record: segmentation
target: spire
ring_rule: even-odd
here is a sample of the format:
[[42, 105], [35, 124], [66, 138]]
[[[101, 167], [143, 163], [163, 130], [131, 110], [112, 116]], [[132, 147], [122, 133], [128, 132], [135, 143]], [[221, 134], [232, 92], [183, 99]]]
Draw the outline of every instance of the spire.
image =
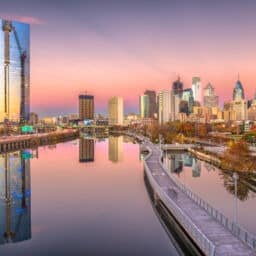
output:
[[238, 71], [238, 81], [240, 81], [240, 75]]

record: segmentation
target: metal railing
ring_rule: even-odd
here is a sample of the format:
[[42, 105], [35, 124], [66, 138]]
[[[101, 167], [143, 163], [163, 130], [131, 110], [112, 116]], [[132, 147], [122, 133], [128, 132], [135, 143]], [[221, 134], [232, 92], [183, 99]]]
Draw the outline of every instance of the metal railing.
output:
[[202, 251], [204, 253], [207, 255], [212, 256], [215, 254], [215, 246], [202, 232], [192, 221], [179, 207], [168, 195], [165, 190], [158, 185], [156, 181], [152, 175], [151, 171], [150, 171], [146, 161], [151, 155], [152, 153], [151, 149], [149, 148], [150, 153], [146, 156], [144, 164], [146, 174], [151, 185], [153, 189], [157, 194], [161, 200], [171, 212], [193, 240]]
[[[172, 175], [168, 175], [172, 180], [182, 192], [183, 192], [192, 200], [199, 206], [202, 208], [212, 217], [225, 228], [231, 232], [232, 234], [243, 242], [247, 244], [248, 246], [254, 250], [256, 250], [256, 237], [245, 229], [229, 219], [223, 214], [214, 208], [201, 198], [194, 193]], [[164, 165], [161, 160], [160, 158], [159, 161], [165, 171], [168, 173], [169, 171]]]

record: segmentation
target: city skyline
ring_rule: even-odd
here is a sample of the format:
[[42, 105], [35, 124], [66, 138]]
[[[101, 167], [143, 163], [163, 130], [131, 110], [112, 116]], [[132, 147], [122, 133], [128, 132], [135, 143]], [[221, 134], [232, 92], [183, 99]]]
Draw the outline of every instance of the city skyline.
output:
[[[251, 98], [255, 91], [256, 79], [254, 64], [255, 41], [256, 37], [251, 33], [256, 18], [253, 11], [256, 4], [252, 1], [241, 2], [237, 1], [216, 1], [212, 3], [197, 1], [166, 2], [161, 0], [157, 3], [140, 1], [140, 3], [118, 1], [111, 1], [107, 4], [101, 1], [87, 2], [78, 0], [76, 5], [69, 3], [62, 3], [61, 9], [56, 1], [40, 3], [29, 1], [25, 10], [19, 1], [10, 1], [2, 4], [0, 17], [31, 23], [31, 110], [42, 116], [73, 113], [77, 111], [77, 95], [87, 90], [90, 94], [95, 95], [96, 112], [107, 113], [107, 103], [114, 88], [115, 94], [124, 97], [125, 112], [139, 112], [138, 96], [143, 93], [146, 89], [159, 91], [169, 89], [174, 81], [180, 76], [185, 88], [191, 88], [191, 78], [198, 75], [201, 79], [203, 88], [209, 81], [214, 85], [221, 104], [230, 99], [238, 72], [245, 91], [245, 98]], [[17, 11], [13, 11], [14, 3]], [[77, 19], [71, 19], [74, 15]]]

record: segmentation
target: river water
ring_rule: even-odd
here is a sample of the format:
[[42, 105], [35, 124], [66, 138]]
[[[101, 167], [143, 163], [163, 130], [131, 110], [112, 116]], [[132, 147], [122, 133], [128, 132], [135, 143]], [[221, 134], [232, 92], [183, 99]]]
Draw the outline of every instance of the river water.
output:
[[109, 140], [81, 139], [46, 147], [41, 147], [37, 150], [19, 151], [0, 155], [0, 255], [34, 255], [141, 255], [177, 255], [177, 252], [155, 213], [145, 187], [143, 176], [143, 165], [140, 160], [139, 145], [132, 143], [128, 138], [120, 137], [110, 137]]
[[165, 152], [163, 162], [169, 171], [169, 175], [173, 176], [188, 187], [192, 191], [203, 199], [216, 209], [223, 213], [227, 217], [244, 227], [253, 234], [256, 235], [256, 223], [255, 219], [256, 201], [256, 173], [239, 173], [237, 183], [237, 193], [235, 193], [235, 182], [232, 173], [225, 172], [211, 165], [197, 159], [186, 153], [180, 154], [182, 153]]

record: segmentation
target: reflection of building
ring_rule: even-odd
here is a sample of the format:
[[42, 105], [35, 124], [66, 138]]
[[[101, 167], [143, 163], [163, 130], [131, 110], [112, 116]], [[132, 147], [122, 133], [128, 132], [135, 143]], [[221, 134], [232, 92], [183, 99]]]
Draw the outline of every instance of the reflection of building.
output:
[[30, 193], [31, 195], [30, 186], [30, 162], [29, 158], [32, 155], [25, 151], [20, 152], [10, 153], [0, 155], [0, 244], [11, 242], [18, 242], [30, 239], [31, 237], [31, 202]]
[[30, 96], [29, 98], [30, 90], [30, 49], [29, 47], [30, 29], [28, 24], [16, 22], [12, 22], [0, 19], [0, 69], [0, 122], [3, 122], [6, 118], [17, 123], [24, 120], [29, 120], [30, 107]]
[[195, 158], [193, 158], [192, 169], [192, 176], [195, 177], [200, 177], [201, 171], [201, 161], [200, 161]]
[[94, 96], [85, 94], [86, 95], [79, 95], [79, 118], [80, 120], [84, 120], [88, 119], [93, 120], [94, 118]]
[[109, 160], [113, 162], [118, 162], [122, 160], [123, 156], [123, 136], [117, 136], [119, 137], [111, 136], [109, 138], [108, 148]]
[[193, 157], [192, 156], [188, 154], [185, 154], [181, 157], [183, 157], [183, 162], [184, 166], [188, 167], [192, 167], [193, 161]]
[[183, 167], [182, 154], [178, 154], [172, 153], [168, 155], [169, 156], [165, 158], [164, 163], [168, 170], [172, 171], [171, 172], [179, 174], [181, 171], [182, 173]]
[[123, 125], [123, 98], [119, 97], [112, 97], [109, 101], [108, 105], [109, 115], [109, 125]]
[[80, 138], [79, 143], [79, 162], [93, 162], [94, 160], [94, 141], [95, 140], [91, 139]]

